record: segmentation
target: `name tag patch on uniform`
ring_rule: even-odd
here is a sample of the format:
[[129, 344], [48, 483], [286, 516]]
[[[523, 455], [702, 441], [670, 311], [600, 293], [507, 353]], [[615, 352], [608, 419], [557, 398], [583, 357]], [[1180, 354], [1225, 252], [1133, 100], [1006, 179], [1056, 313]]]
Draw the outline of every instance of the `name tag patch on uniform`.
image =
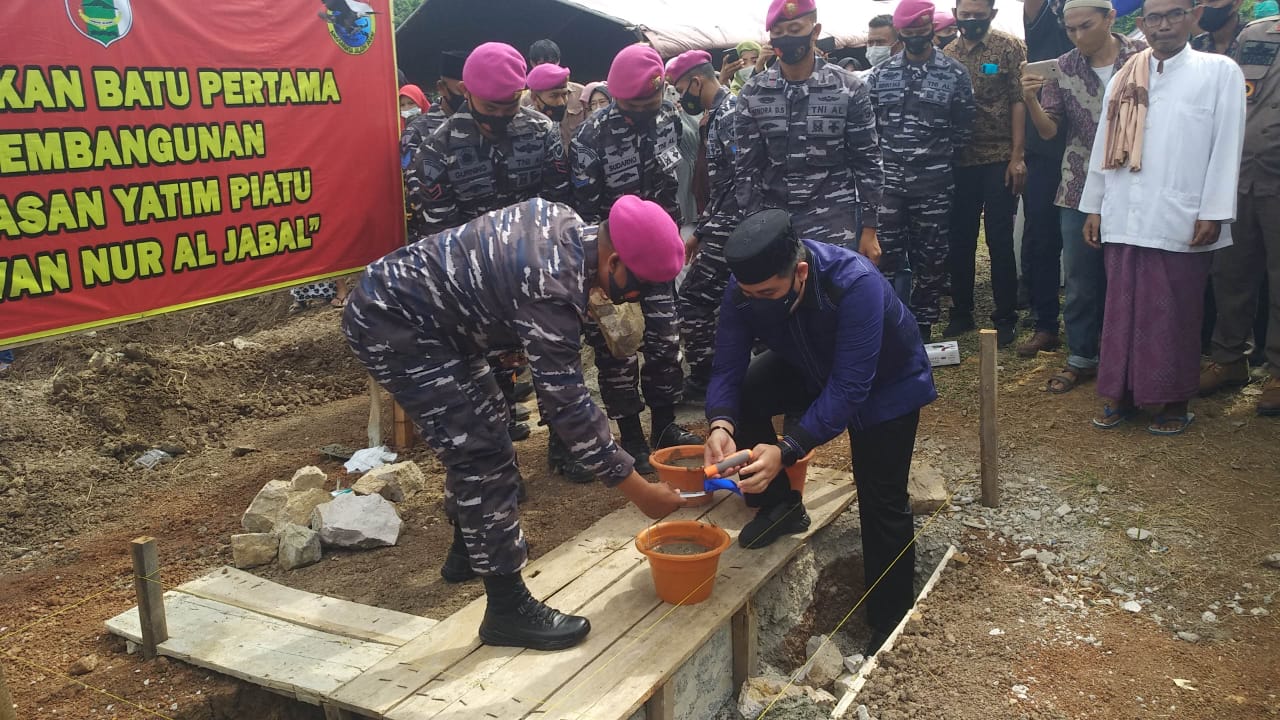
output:
[[605, 171], [606, 175], [613, 175], [629, 169], [638, 167], [640, 163], [639, 155], [634, 154], [629, 154], [614, 161], [606, 164]]
[[1268, 67], [1273, 64], [1280, 49], [1280, 42], [1272, 42], [1249, 40], [1244, 43], [1240, 50], [1239, 65], [1254, 65]]

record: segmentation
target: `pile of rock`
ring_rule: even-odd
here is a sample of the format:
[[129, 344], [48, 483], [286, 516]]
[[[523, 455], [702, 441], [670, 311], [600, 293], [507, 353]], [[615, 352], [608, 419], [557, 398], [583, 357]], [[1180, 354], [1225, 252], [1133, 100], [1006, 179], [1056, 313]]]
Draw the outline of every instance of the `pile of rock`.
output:
[[237, 568], [250, 568], [278, 561], [282, 568], [289, 570], [317, 563], [322, 557], [322, 547], [364, 549], [395, 545], [403, 523], [395, 504], [410, 498], [426, 488], [425, 476], [414, 462], [403, 462], [377, 468], [366, 473], [350, 489], [330, 491], [328, 477], [319, 467], [310, 466], [299, 469], [289, 481], [270, 481], [259, 491], [242, 517], [242, 525], [247, 532], [231, 536], [233, 562]]
[[810, 638], [806, 644], [806, 662], [794, 675], [790, 684], [788, 678], [777, 674], [768, 674], [748, 679], [739, 690], [738, 710], [742, 717], [751, 720], [758, 718], [775, 699], [780, 701], [793, 697], [813, 706], [824, 715], [831, 712], [838, 701], [852, 686], [856, 674], [865, 660], [861, 654], [844, 657], [834, 640], [827, 636], [817, 635]]

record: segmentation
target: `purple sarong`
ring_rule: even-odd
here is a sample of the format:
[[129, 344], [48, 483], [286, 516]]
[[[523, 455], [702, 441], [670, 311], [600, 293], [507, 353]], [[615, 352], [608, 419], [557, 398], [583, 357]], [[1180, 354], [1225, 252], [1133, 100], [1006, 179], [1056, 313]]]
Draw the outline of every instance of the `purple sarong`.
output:
[[1096, 384], [1098, 395], [1116, 401], [1130, 396], [1137, 406], [1151, 406], [1188, 401], [1197, 394], [1200, 368], [1200, 334], [1203, 315], [1203, 299], [1210, 268], [1211, 253], [1182, 253], [1109, 242], [1103, 246], [1107, 286], [1099, 368]]

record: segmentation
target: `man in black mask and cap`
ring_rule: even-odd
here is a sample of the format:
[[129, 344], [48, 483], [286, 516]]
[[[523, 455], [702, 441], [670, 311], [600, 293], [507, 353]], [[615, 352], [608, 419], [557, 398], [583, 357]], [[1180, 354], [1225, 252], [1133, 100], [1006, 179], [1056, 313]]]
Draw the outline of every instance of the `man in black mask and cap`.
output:
[[780, 61], [751, 77], [740, 93], [736, 110], [738, 147], [734, 183], [739, 207], [747, 214], [768, 207], [786, 209], [800, 236], [858, 250], [876, 262], [880, 253], [876, 232], [883, 175], [876, 131], [876, 122], [866, 84], [852, 74], [816, 56], [814, 44], [821, 31], [814, 0], [773, 0], [765, 20], [772, 49]]
[[[745, 218], [728, 238], [724, 254], [733, 274], [721, 309], [713, 373], [707, 395], [706, 416], [710, 424], [704, 461], [717, 463], [740, 449], [754, 450], [754, 460], [740, 469], [740, 485], [748, 505], [759, 508], [757, 516], [742, 529], [738, 541], [746, 548], [763, 548], [782, 535], [803, 532], [810, 524], [800, 493], [792, 489], [784, 469], [818, 447], [848, 431], [858, 494], [867, 587], [881, 579], [868, 600], [868, 619], [873, 631], [869, 655], [881, 644], [912, 604], [914, 563], [912, 514], [906, 490], [920, 408], [936, 399], [931, 369], [913, 316], [874, 265], [860, 254], [815, 240], [797, 238], [787, 211], [765, 210]], [[784, 425], [783, 437], [778, 439], [771, 420], [781, 414], [800, 418]], [[752, 348], [759, 342], [769, 348], [752, 359]]]

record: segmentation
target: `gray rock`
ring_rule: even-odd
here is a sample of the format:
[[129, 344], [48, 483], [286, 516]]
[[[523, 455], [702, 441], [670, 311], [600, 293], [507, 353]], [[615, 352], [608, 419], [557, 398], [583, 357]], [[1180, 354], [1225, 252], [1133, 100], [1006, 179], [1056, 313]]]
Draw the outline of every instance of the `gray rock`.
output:
[[1201, 617], [1202, 621], [1206, 623], [1214, 623], [1218, 621], [1218, 617], [1215, 612], [1209, 611], [1205, 611]]
[[1028, 509], [1023, 512], [1027, 518], [1033, 521], [1040, 521], [1042, 518], [1042, 514], [1040, 510], [1032, 509]]
[[402, 524], [393, 504], [379, 495], [360, 496], [353, 493], [346, 493], [337, 496], [331, 501], [316, 508], [311, 519], [310, 527], [319, 533], [321, 541], [325, 546], [358, 549], [366, 549], [394, 545], [397, 540]]
[[94, 671], [99, 665], [99, 659], [95, 654], [90, 654], [81, 657], [72, 663], [68, 669], [68, 674], [74, 676], [79, 676], [86, 675]]
[[282, 529], [286, 525], [291, 524], [308, 526], [315, 508], [333, 500], [333, 496], [329, 492], [322, 489], [313, 488], [289, 493], [285, 509], [276, 530]]
[[242, 526], [251, 533], [267, 533], [272, 532], [283, 514], [288, 498], [290, 483], [286, 481], [270, 481], [259, 491], [242, 517]]
[[279, 540], [276, 535], [269, 533], [232, 534], [231, 539], [231, 547], [235, 568], [244, 569], [268, 564], [276, 560], [279, 544]]
[[1131, 540], [1140, 541], [1145, 541], [1151, 538], [1151, 531], [1146, 529], [1131, 527], [1126, 530], [1126, 534]]
[[1062, 518], [1071, 513], [1073, 509], [1069, 504], [1063, 503], [1055, 509], [1054, 513], [1057, 517]]
[[1061, 558], [1056, 554], [1050, 551], [1038, 551], [1035, 556], [1038, 562], [1048, 566], [1056, 565], [1061, 562]]
[[[426, 489], [427, 483], [426, 476], [415, 462], [406, 461], [372, 469], [361, 478], [361, 482], [374, 482], [385, 479], [388, 487], [398, 487], [402, 497], [398, 499], [387, 497], [391, 501], [398, 502], [411, 498]], [[386, 493], [375, 491], [386, 496]]]
[[858, 672], [865, 661], [864, 654], [858, 653], [844, 658], [844, 664], [849, 673], [855, 674]]
[[1264, 565], [1274, 569], [1280, 569], [1280, 552], [1268, 554], [1264, 560]]
[[1131, 600], [1122, 604], [1122, 609], [1132, 613], [1137, 613], [1142, 611], [1143, 607], [1139, 602]]
[[306, 527], [291, 523], [285, 527], [280, 536], [279, 555], [279, 563], [284, 570], [292, 570], [319, 562], [322, 556], [320, 537], [317, 533]]
[[1189, 643], [1197, 643], [1201, 638], [1201, 636], [1195, 633], [1187, 631], [1180, 631], [1175, 634], [1180, 639]]
[[392, 502], [404, 502], [405, 496], [397, 474], [385, 473], [377, 473], [384, 468], [376, 468], [363, 476], [352, 486], [352, 491], [360, 495], [379, 495]]
[[929, 515], [940, 509], [947, 498], [945, 481], [941, 473], [933, 467], [922, 462], [913, 462], [908, 481], [908, 491], [912, 512], [916, 515]]
[[791, 684], [784, 678], [760, 677], [752, 677], [745, 680], [738, 696], [738, 709], [742, 717], [748, 720], [757, 720], [764, 711], [776, 698], [780, 700], [791, 697], [800, 697], [805, 695], [798, 685]]
[[866, 705], [858, 705], [856, 710], [857, 716], [857, 720], [876, 720], [870, 713]]
[[835, 644], [823, 636], [812, 636], [807, 643], [806, 648], [808, 659], [804, 670], [798, 675], [798, 679], [816, 688], [824, 688], [830, 686], [840, 675], [845, 670], [844, 659]]
[[290, 489], [295, 492], [313, 489], [324, 489], [328, 479], [326, 474], [319, 468], [315, 466], [306, 466], [296, 471], [293, 476], [290, 482]]

